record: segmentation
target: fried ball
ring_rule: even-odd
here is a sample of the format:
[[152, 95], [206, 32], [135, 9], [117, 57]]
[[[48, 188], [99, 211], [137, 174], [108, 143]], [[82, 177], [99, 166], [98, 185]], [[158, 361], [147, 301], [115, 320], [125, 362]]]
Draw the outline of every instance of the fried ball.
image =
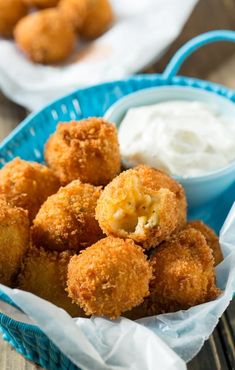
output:
[[46, 64], [59, 62], [66, 59], [74, 49], [76, 40], [75, 34], [71, 25], [55, 7], [50, 9], [46, 9], [39, 12], [33, 13], [23, 18], [17, 25], [14, 31], [14, 35], [16, 43], [18, 46], [32, 61]]
[[69, 22], [71, 22], [76, 30], [80, 30], [86, 18], [88, 10], [88, 0], [60, 0], [59, 4], [59, 8], [63, 13], [63, 14]]
[[176, 230], [181, 230], [183, 226], [184, 226], [186, 222], [187, 210], [187, 205], [185, 193], [184, 189], [181, 184], [172, 178], [167, 174], [161, 170], [155, 169], [145, 165], [140, 165], [134, 168], [137, 170], [142, 179], [143, 185], [153, 190], [158, 190], [162, 188], [167, 188], [176, 195], [177, 203], [178, 214], [177, 219], [177, 226]]
[[107, 237], [81, 252], [79, 256], [73, 256], [68, 267], [68, 292], [73, 301], [81, 305], [87, 315], [93, 314], [101, 316], [106, 316], [112, 319], [119, 317], [122, 313], [141, 303], [145, 297], [149, 294], [149, 283], [152, 275], [150, 266], [145, 255], [140, 247], [136, 246], [132, 240]]
[[27, 14], [27, 8], [23, 2], [22, 0], [0, 0], [0, 36], [7, 37], [11, 37], [13, 33], [13, 30], [17, 22], [23, 17]]
[[106, 234], [124, 238], [130, 238], [142, 246], [147, 249], [154, 247], [167, 238], [175, 231], [178, 221], [178, 217], [177, 199], [175, 193], [166, 187], [153, 187], [149, 181], [144, 178], [144, 172], [148, 173], [148, 169], [145, 165], [145, 171], [141, 168], [131, 169], [123, 172], [109, 184], [105, 188], [98, 201], [96, 211], [96, 217], [101, 228]]
[[23, 0], [24, 3], [28, 6], [36, 7], [41, 8], [47, 8], [54, 7], [58, 4], [59, 0]]
[[82, 36], [87, 39], [93, 39], [98, 37], [101, 35], [109, 28], [113, 21], [113, 13], [112, 8], [108, 0], [88, 0], [87, 2], [88, 4], [87, 15], [82, 27], [80, 31]]
[[192, 228], [189, 228], [174, 235], [170, 241], [166, 241], [155, 250], [155, 254], [151, 258], [150, 262], [153, 269], [153, 279], [150, 284], [150, 296], [148, 302], [148, 314], [154, 314], [177, 311], [187, 309], [191, 307], [214, 299], [220, 294], [220, 290], [216, 286], [214, 263], [212, 252], [201, 232]]
[[90, 118], [78, 122], [74, 121], [67, 123], [59, 124], [56, 131], [49, 139], [45, 147], [45, 158], [48, 165], [60, 179], [63, 184], [67, 184], [73, 180], [78, 179], [83, 182], [95, 185], [105, 185], [113, 179], [120, 171], [120, 155], [117, 135], [117, 131], [114, 125], [107, 122], [101, 118]]
[[55, 252], [50, 252], [46, 251], [42, 248], [37, 248], [31, 247], [23, 261], [21, 271], [18, 277], [18, 287], [23, 290], [30, 292], [44, 299], [49, 301], [65, 310], [73, 317], [80, 317], [85, 316], [83, 310], [77, 305], [73, 304], [66, 291], [67, 272], [69, 260], [72, 256], [71, 252], [66, 251], [61, 253]]
[[45, 203], [43, 204], [36, 217], [32, 229], [32, 237], [34, 244], [38, 246], [42, 245], [47, 249], [61, 251], [73, 249], [77, 251], [91, 245], [96, 242], [104, 236], [95, 217], [95, 208], [99, 197], [101, 193], [101, 188], [93, 186], [89, 184], [82, 184], [79, 180], [75, 180], [68, 185], [62, 188], [55, 194], [49, 197]]
[[222, 251], [221, 250], [220, 246], [219, 239], [213, 230], [202, 222], [203, 221], [198, 220], [194, 220], [187, 223], [186, 228], [193, 228], [201, 232], [204, 236], [208, 244], [212, 251], [214, 259], [214, 262], [215, 266], [220, 263], [223, 259]]
[[37, 213], [42, 203], [46, 200], [48, 196], [56, 192], [60, 185], [59, 181], [50, 169], [38, 163], [25, 161], [19, 158], [16, 158], [4, 166], [0, 171], [0, 194], [4, 196], [11, 204], [22, 208], [29, 211], [29, 220], [32, 221]]
[[15, 278], [19, 271], [23, 257], [29, 246], [29, 222], [27, 214], [27, 211], [20, 208], [14, 207], [7, 203], [4, 199], [0, 197], [0, 283], [6, 285], [13, 287], [14, 286]]

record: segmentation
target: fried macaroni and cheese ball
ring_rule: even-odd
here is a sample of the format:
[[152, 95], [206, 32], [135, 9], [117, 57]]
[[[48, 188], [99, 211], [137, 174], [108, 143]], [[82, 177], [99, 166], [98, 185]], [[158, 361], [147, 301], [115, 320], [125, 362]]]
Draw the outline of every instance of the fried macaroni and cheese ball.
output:
[[60, 184], [57, 178], [49, 168], [38, 163], [25, 161], [19, 158], [16, 158], [4, 166], [0, 171], [0, 195], [4, 196], [8, 202], [15, 206], [20, 207], [28, 211], [30, 221], [32, 221], [36, 215], [42, 203], [46, 200], [48, 196], [56, 192], [59, 188]]
[[87, 39], [93, 39], [98, 37], [104, 33], [109, 28], [112, 23], [114, 18], [112, 8], [108, 0], [87, 0], [88, 5], [87, 14], [85, 21], [80, 31], [82, 36]]
[[29, 250], [23, 261], [20, 273], [18, 277], [18, 287], [23, 290], [30, 292], [44, 299], [49, 301], [65, 310], [73, 317], [85, 316], [83, 310], [77, 305], [73, 304], [66, 291], [67, 272], [69, 260], [73, 255], [67, 251], [61, 253], [55, 252], [49, 252], [40, 247], [40, 249], [32, 247]]
[[7, 37], [11, 37], [13, 33], [13, 30], [17, 22], [23, 17], [27, 14], [27, 8], [23, 2], [22, 0], [0, 0], [0, 36]]
[[28, 6], [42, 8], [47, 8], [54, 7], [58, 4], [59, 0], [23, 0], [24, 3]]
[[56, 131], [49, 139], [45, 147], [45, 155], [46, 161], [49, 166], [60, 179], [63, 184], [67, 184], [73, 180], [78, 179], [83, 182], [95, 185], [105, 185], [113, 179], [120, 171], [120, 155], [117, 135], [117, 131], [114, 125], [100, 118], [90, 118], [79, 121], [74, 121], [67, 123], [59, 124]]
[[220, 294], [220, 290], [216, 286], [213, 255], [211, 250], [201, 232], [192, 228], [188, 228], [173, 236], [171, 240], [163, 243], [156, 249], [154, 254], [151, 258], [150, 262], [153, 269], [153, 279], [150, 284], [150, 296], [148, 300], [148, 314], [154, 314], [177, 311], [183, 309], [187, 309], [191, 307], [214, 299]]
[[159, 190], [162, 188], [167, 188], [176, 195], [178, 213], [177, 220], [177, 226], [176, 230], [181, 230], [183, 226], [184, 226], [186, 222], [187, 210], [187, 205], [185, 193], [184, 189], [181, 184], [164, 172], [160, 170], [152, 168], [146, 165], [140, 165], [134, 168], [142, 178], [143, 185], [153, 190]]
[[32, 238], [35, 245], [39, 246], [43, 245], [45, 249], [61, 251], [68, 250], [73, 250], [77, 251], [93, 244], [104, 236], [95, 217], [95, 208], [99, 197], [101, 193], [101, 188], [93, 186], [89, 184], [82, 184], [79, 180], [75, 180], [65, 187], [63, 187], [55, 194], [49, 197], [45, 203], [43, 204], [36, 217], [32, 229]]
[[166, 187], [161, 187], [154, 189], [143, 176], [144, 174], [137, 168], [123, 172], [105, 187], [98, 201], [96, 211], [96, 217], [101, 228], [106, 234], [124, 238], [129, 238], [133, 240], [138, 244], [147, 249], [154, 247], [164, 240], [166, 240], [176, 229], [179, 217], [178, 212], [176, 195]]
[[78, 256], [73, 256], [68, 267], [68, 291], [71, 298], [82, 307], [87, 315], [93, 314], [107, 317], [114, 319], [118, 317], [124, 312], [141, 303], [145, 297], [149, 294], [149, 283], [152, 275], [150, 266], [145, 255], [140, 247], [136, 246], [132, 240], [125, 240], [111, 237], [107, 237], [81, 252]]
[[193, 220], [195, 221], [191, 221], [186, 224], [186, 228], [193, 228], [201, 232], [205, 238], [210, 248], [211, 248], [214, 259], [214, 262], [215, 266], [220, 263], [223, 259], [223, 257], [219, 241], [219, 239], [213, 230], [202, 222], [203, 221], [197, 220]]
[[88, 0], [60, 0], [59, 5], [59, 10], [63, 12], [63, 14], [69, 22], [71, 22], [76, 30], [80, 30], [86, 18], [88, 11]]
[[59, 62], [65, 60], [73, 50], [75, 46], [76, 39], [72, 25], [70, 24], [56, 8], [52, 8], [43, 10], [42, 11], [30, 14], [22, 19], [17, 25], [14, 31], [14, 35], [16, 43], [18, 46], [32, 61], [46, 64]]
[[0, 283], [6, 285], [10, 286], [14, 286], [15, 279], [20, 269], [21, 264], [23, 257], [27, 250], [29, 246], [29, 222], [26, 210], [9, 205], [4, 199], [0, 197]]

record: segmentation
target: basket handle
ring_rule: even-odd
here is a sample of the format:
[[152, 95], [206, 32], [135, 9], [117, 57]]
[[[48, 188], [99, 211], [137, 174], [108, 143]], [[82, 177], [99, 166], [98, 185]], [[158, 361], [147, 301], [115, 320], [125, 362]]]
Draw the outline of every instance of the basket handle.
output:
[[195, 51], [201, 47], [210, 43], [221, 41], [226, 41], [235, 42], [235, 32], [227, 30], [216, 30], [205, 33], [201, 34], [193, 38], [182, 46], [174, 55], [168, 64], [163, 73], [163, 75], [166, 79], [171, 80], [177, 73], [185, 60]]

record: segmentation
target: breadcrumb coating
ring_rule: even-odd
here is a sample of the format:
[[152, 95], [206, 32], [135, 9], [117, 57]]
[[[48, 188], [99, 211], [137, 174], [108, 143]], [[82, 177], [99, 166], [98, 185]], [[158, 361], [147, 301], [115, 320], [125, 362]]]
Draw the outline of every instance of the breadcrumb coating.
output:
[[193, 306], [213, 300], [220, 294], [220, 290], [216, 286], [216, 282], [213, 257], [212, 252], [201, 232], [192, 228], [189, 228], [178, 233], [169, 241], [164, 242], [156, 249], [154, 254], [151, 258], [150, 262], [153, 269], [153, 279], [150, 285], [150, 296], [147, 305], [149, 314], [154, 314], [177, 311], [187, 309]]
[[73, 317], [85, 317], [83, 310], [77, 305], [73, 304], [66, 291], [66, 287], [68, 263], [73, 254], [71, 252], [67, 251], [61, 253], [55, 252], [50, 252], [46, 251], [42, 248], [31, 247], [24, 259], [21, 269], [21, 272], [18, 277], [18, 287], [23, 290], [28, 291], [44, 299], [49, 301], [65, 310]]
[[214, 262], [215, 266], [221, 262], [222, 262], [223, 258], [223, 257], [219, 241], [219, 239], [215, 233], [209, 226], [205, 225], [202, 221], [198, 220], [193, 220], [195, 221], [191, 221], [186, 224], [186, 228], [193, 228], [201, 232], [205, 238], [208, 244], [212, 251], [214, 259]]
[[32, 61], [45, 64], [61, 62], [69, 56], [75, 47], [76, 41], [76, 37], [72, 26], [57, 8], [49, 8], [38, 12], [32, 13], [20, 20], [15, 29], [14, 32], [15, 41], [20, 50], [24, 52]]
[[87, 315], [91, 314], [108, 317], [114, 319], [118, 317], [124, 312], [141, 303], [145, 297], [149, 294], [149, 283], [152, 275], [151, 268], [143, 251], [140, 247], [136, 246], [132, 240], [126, 240], [110, 237], [101, 240], [92, 246], [83, 251], [77, 256], [73, 256], [69, 263], [68, 272], [68, 289], [69, 295], [76, 303], [81, 305]]
[[43, 8], [47, 8], [56, 6], [58, 4], [59, 0], [23, 0], [24, 3], [28, 6]]
[[76, 30], [80, 30], [82, 26], [83, 25], [88, 13], [88, 0], [60, 0], [59, 5], [59, 9], [63, 14], [69, 22], [71, 22]]
[[32, 221], [36, 215], [42, 203], [46, 200], [48, 196], [56, 192], [59, 188], [60, 184], [58, 179], [49, 168], [38, 163], [25, 161], [19, 158], [16, 158], [4, 166], [0, 171], [0, 195], [4, 196], [8, 202], [15, 206], [20, 207], [28, 211], [30, 221]]
[[27, 8], [23, 2], [22, 0], [0, 0], [0, 36], [6, 37], [8, 38], [12, 36], [14, 28], [18, 21], [27, 14]]
[[0, 283], [8, 286], [13, 287], [14, 286], [15, 278], [19, 271], [23, 257], [29, 247], [29, 222], [27, 212], [23, 209], [12, 206], [8, 203], [0, 196]]
[[187, 204], [185, 192], [183, 186], [177, 181], [171, 177], [163, 171], [156, 169], [150, 167], [146, 165], [140, 165], [134, 168], [142, 178], [143, 185], [153, 190], [158, 190], [162, 188], [166, 188], [175, 194], [177, 201], [178, 216], [177, 217], [177, 226], [176, 230], [181, 230], [183, 226], [184, 226], [186, 222], [187, 210]]
[[[132, 239], [138, 244], [147, 249], [157, 246], [161, 242], [169, 237], [176, 229], [178, 225], [180, 216], [178, 211], [176, 194], [168, 188], [168, 184], [164, 181], [160, 182], [160, 175], [156, 170], [156, 177], [159, 178], [158, 186], [155, 186], [155, 171], [146, 166], [142, 166], [123, 172], [110, 183], [106, 186], [97, 203], [96, 212], [96, 217], [102, 230], [108, 235]], [[165, 174], [162, 174], [164, 180]], [[148, 175], [147, 179], [144, 174]], [[181, 189], [179, 184], [178, 188]]]
[[43, 204], [36, 217], [32, 229], [32, 235], [33, 243], [37, 246], [43, 245], [45, 249], [62, 251], [71, 249], [77, 251], [91, 245], [96, 242], [104, 236], [95, 217], [95, 208], [99, 197], [101, 193], [101, 188], [88, 184], [82, 184], [79, 180], [75, 180], [65, 187], [63, 187], [55, 194], [49, 197], [45, 203]]
[[60, 179], [64, 185], [78, 178], [82, 182], [97, 185], [105, 185], [113, 179], [120, 171], [120, 154], [116, 127], [101, 118], [94, 117], [78, 121], [74, 121], [67, 123], [62, 123], [57, 126], [57, 130], [49, 139], [45, 147], [45, 155], [46, 161], [49, 166]]
[[113, 21], [114, 17], [112, 9], [109, 0], [87, 0], [88, 5], [87, 14], [86, 18], [80, 31], [82, 36], [87, 39], [93, 39], [98, 37], [104, 33], [109, 28]]

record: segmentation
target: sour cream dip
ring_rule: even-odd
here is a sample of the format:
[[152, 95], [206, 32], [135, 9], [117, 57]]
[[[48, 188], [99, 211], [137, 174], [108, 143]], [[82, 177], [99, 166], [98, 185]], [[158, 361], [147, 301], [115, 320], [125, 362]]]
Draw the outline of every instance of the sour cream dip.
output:
[[170, 101], [153, 105], [137, 107], [129, 109], [121, 123], [119, 130], [119, 139], [122, 158], [125, 167], [131, 167], [143, 163], [153, 167], [161, 169], [172, 175], [176, 175], [184, 177], [193, 177], [206, 174], [224, 167], [235, 159], [235, 117], [230, 117], [217, 112], [216, 109], [206, 104], [194, 101]]

